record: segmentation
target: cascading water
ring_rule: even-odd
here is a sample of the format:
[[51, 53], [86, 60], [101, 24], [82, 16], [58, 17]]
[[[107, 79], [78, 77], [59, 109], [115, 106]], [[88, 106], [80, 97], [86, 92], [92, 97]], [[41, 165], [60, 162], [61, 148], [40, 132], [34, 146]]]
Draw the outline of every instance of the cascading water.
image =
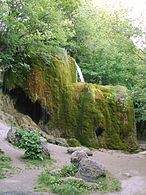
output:
[[77, 80], [77, 83], [80, 78], [80, 82], [85, 82], [82, 72], [80, 68], [76, 62], [75, 62], [77, 69], [77, 71], [76, 76], [77, 74], [76, 79], [77, 77], [76, 82]]

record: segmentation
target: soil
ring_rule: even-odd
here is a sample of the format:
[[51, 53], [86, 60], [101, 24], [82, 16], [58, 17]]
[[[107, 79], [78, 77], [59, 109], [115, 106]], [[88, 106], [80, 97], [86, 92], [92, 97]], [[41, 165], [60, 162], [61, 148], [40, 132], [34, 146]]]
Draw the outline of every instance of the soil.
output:
[[[104, 150], [100, 151], [96, 150], [93, 150], [93, 158], [101, 163], [105, 166], [106, 170], [110, 171], [113, 175], [121, 181], [122, 189], [120, 192], [112, 193], [108, 193], [105, 195], [146, 195], [146, 156], [142, 154], [123, 154], [123, 153], [111, 150]], [[17, 148], [12, 145], [6, 141], [6, 136], [8, 131], [10, 127], [2, 121], [0, 121], [0, 148], [4, 151], [6, 155], [9, 155], [12, 160], [12, 166], [17, 168], [18, 171], [14, 172], [14, 174], [4, 179], [0, 179], [0, 195], [32, 195], [37, 194], [41, 195], [46, 194], [52, 194], [48, 192], [34, 192], [34, 187], [37, 183], [37, 178], [40, 173], [44, 168], [27, 169], [27, 166], [21, 159], [24, 154], [24, 151]], [[57, 161], [53, 163], [53, 166], [59, 166], [66, 165], [70, 164], [70, 154], [67, 154], [67, 147], [58, 146], [53, 144], [47, 144], [51, 154], [51, 157]], [[92, 195], [97, 195], [100, 193], [92, 193]]]

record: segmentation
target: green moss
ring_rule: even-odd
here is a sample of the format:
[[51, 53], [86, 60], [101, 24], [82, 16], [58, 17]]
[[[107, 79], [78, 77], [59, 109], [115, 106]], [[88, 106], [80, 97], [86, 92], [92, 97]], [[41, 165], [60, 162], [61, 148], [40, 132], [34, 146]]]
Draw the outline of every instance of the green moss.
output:
[[95, 134], [94, 129], [99, 126], [103, 127], [105, 130], [101, 139], [102, 144], [105, 148], [116, 149], [121, 149], [131, 151], [135, 150], [138, 147], [136, 139], [135, 120], [134, 110], [133, 105], [128, 95], [126, 88], [120, 86], [114, 87], [83, 83], [76, 83], [76, 67], [74, 59], [69, 57], [64, 61], [59, 57], [51, 57], [46, 64], [41, 58], [32, 58], [30, 61], [31, 70], [23, 80], [23, 71], [20, 78], [10, 71], [5, 74], [5, 86], [8, 88], [13, 88], [17, 86], [21, 87], [34, 103], [37, 99], [48, 112], [50, 116], [50, 120], [48, 126], [48, 132], [55, 129], [58, 129], [63, 137], [70, 138], [76, 138], [83, 145], [90, 147], [98, 148], [98, 142]]
[[71, 147], [76, 147], [81, 146], [80, 142], [76, 139], [75, 138], [71, 138], [67, 140], [68, 145]]

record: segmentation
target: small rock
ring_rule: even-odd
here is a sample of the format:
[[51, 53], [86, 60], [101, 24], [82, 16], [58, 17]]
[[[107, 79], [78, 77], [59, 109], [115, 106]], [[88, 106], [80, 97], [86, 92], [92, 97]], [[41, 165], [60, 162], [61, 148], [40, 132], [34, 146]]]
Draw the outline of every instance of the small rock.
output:
[[50, 153], [46, 145], [43, 141], [40, 141], [41, 146], [42, 148], [42, 152], [46, 157], [46, 158], [50, 159]]
[[44, 131], [42, 134], [46, 139], [49, 143], [56, 144], [56, 140], [55, 139], [52, 135], [47, 135]]
[[49, 173], [51, 174], [49, 175], [55, 176], [57, 173], [61, 173], [61, 169], [57, 168], [59, 169], [53, 170], [52, 169]]
[[3, 149], [0, 149], [0, 154], [4, 154], [5, 153], [1, 150]]
[[47, 141], [44, 137], [40, 137], [41, 142], [47, 143]]
[[146, 151], [141, 152], [137, 153], [140, 154], [145, 155], [146, 153]]
[[81, 178], [71, 177], [67, 177], [65, 178], [61, 178], [61, 181], [64, 182], [68, 182], [74, 180], [79, 181], [77, 182], [85, 183], [85, 181]]
[[87, 153], [81, 150], [82, 151], [76, 151], [72, 153], [71, 158], [71, 163], [73, 163], [77, 168], [79, 165], [79, 161], [80, 163], [81, 159], [86, 158], [88, 158]]
[[87, 153], [88, 156], [92, 156], [93, 155], [92, 151], [88, 148], [84, 147], [69, 147], [67, 150], [68, 153], [72, 153], [76, 151], [81, 151], [81, 150]]
[[129, 173], [124, 173], [123, 176], [130, 177], [131, 177], [133, 176]]
[[82, 158], [80, 162], [79, 161], [78, 173], [77, 171], [76, 176], [85, 180], [88, 182], [95, 182], [95, 180], [102, 176], [106, 176], [105, 167], [104, 169], [103, 165], [90, 158]]
[[16, 127], [13, 127], [8, 131], [7, 136], [7, 140], [11, 143], [16, 145], [18, 141], [15, 135], [16, 131]]
[[68, 143], [67, 143], [66, 139], [62, 138], [56, 138], [55, 141], [56, 145], [58, 145], [68, 147]]

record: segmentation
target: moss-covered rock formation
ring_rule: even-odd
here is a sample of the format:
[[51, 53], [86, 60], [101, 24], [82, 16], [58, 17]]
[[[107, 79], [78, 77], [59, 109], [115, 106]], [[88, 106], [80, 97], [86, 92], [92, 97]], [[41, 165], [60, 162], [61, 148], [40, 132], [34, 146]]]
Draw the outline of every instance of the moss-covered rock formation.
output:
[[46, 124], [48, 133], [56, 129], [59, 130], [62, 137], [78, 139], [80, 143], [89, 147], [98, 148], [98, 144], [94, 129], [98, 126], [102, 126], [105, 130], [101, 139], [102, 144], [105, 148], [116, 149], [121, 149], [130, 151], [134, 151], [138, 147], [136, 139], [135, 118], [133, 104], [128, 95], [126, 88], [120, 86], [114, 87], [106, 86], [102, 86], [94, 84], [82, 83], [76, 83], [76, 67], [74, 59], [67, 57], [65, 61], [58, 57], [49, 58], [46, 64], [43, 59], [37, 58], [30, 58], [27, 63], [29, 63], [31, 67], [29, 72], [22, 70], [17, 71], [17, 74], [9, 70], [5, 75], [4, 86], [10, 90], [18, 87], [22, 89], [33, 102], [39, 102], [42, 107], [46, 109], [49, 116], [49, 122]]

